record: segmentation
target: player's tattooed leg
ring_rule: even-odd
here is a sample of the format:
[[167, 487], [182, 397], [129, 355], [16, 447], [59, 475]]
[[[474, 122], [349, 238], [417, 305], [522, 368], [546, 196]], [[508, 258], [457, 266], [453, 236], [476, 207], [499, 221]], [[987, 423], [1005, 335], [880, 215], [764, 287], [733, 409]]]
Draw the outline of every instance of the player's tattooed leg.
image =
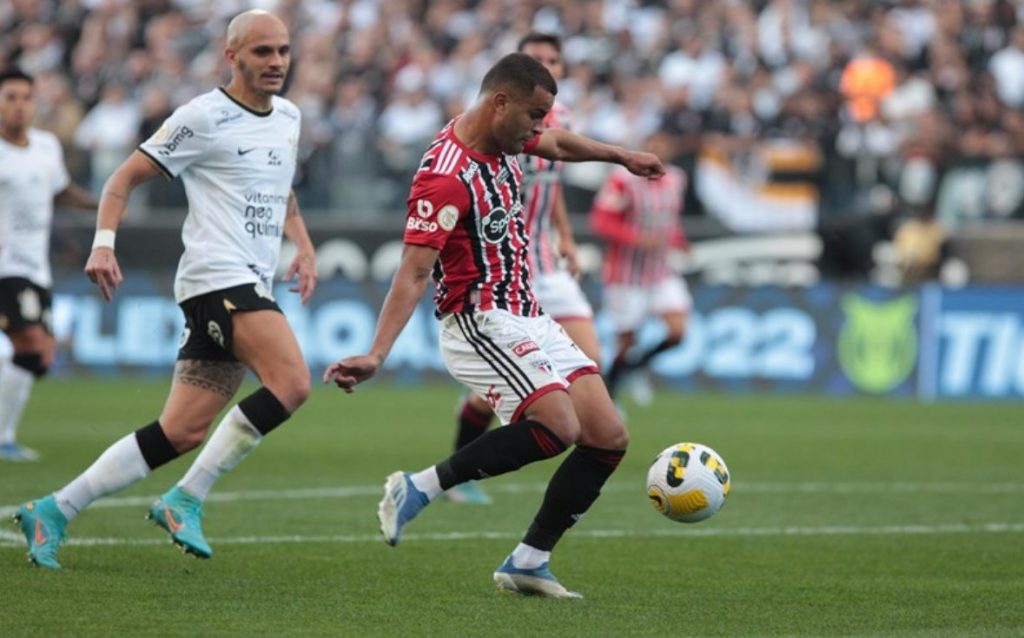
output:
[[176, 381], [214, 392], [228, 398], [233, 397], [242, 383], [246, 370], [245, 366], [239, 362], [213, 361], [188, 359], [176, 361], [174, 376]]

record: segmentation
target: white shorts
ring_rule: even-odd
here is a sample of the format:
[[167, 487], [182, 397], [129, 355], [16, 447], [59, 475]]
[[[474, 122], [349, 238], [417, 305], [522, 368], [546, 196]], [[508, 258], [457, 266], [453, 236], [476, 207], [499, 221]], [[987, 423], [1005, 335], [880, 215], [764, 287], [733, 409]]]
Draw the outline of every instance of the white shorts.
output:
[[583, 353], [550, 316], [521, 317], [502, 310], [470, 313], [452, 313], [442, 319], [440, 346], [443, 359], [452, 376], [468, 387], [470, 391], [485, 399], [503, 424], [517, 421], [528, 406], [539, 397], [553, 391], [564, 391], [577, 377], [599, 372], [597, 365]]
[[671, 277], [651, 286], [646, 287], [631, 285], [607, 285], [603, 292], [604, 306], [611, 317], [617, 333], [631, 332], [638, 329], [647, 316], [659, 316], [671, 313], [688, 313], [692, 307], [692, 300], [685, 282], [682, 278]]
[[594, 316], [591, 306], [575, 278], [568, 271], [558, 270], [547, 273], [535, 275], [532, 281], [532, 289], [544, 312], [552, 317], [557, 321], [572, 319], [590, 319]]

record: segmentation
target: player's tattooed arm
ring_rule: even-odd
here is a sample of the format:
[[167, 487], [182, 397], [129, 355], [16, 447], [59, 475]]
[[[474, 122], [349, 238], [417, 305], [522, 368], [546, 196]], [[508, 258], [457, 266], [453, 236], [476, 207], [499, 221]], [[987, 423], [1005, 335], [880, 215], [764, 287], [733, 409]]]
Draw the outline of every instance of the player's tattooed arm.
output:
[[176, 361], [174, 376], [175, 381], [219, 394], [230, 399], [236, 393], [244, 378], [246, 369], [243, 364], [237, 362], [213, 361], [187, 359]]
[[297, 278], [296, 285], [289, 291], [298, 292], [304, 304], [310, 298], [317, 284], [316, 257], [315, 250], [301, 215], [295, 193], [291, 191], [288, 200], [284, 225], [284, 231], [286, 235], [296, 246], [298, 250], [285, 277], [286, 282]]

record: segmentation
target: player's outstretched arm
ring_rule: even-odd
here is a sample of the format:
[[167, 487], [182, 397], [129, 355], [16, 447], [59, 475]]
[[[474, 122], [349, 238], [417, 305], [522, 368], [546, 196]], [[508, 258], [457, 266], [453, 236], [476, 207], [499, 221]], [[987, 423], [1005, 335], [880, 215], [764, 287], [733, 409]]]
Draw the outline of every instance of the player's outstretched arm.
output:
[[298, 250], [285, 276], [285, 281], [297, 280], [294, 286], [288, 289], [292, 292], [298, 292], [303, 304], [307, 303], [315, 290], [317, 283], [317, 277], [315, 249], [310, 238], [301, 215], [295, 194], [291, 191], [289, 197], [284, 228], [285, 235], [297, 246]]
[[135, 151], [123, 162], [107, 180], [103, 188], [98, 208], [97, 228], [90, 256], [85, 267], [85, 271], [90, 280], [98, 285], [105, 300], [110, 302], [114, 291], [120, 284], [123, 278], [114, 253], [115, 234], [119, 224], [126, 211], [128, 199], [134, 188], [159, 174], [159, 169], [139, 151]]
[[429, 280], [440, 250], [431, 247], [415, 245], [406, 245], [398, 268], [381, 310], [374, 339], [369, 354], [344, 358], [327, 368], [323, 376], [324, 383], [332, 381], [339, 387], [350, 393], [356, 385], [372, 377], [379, 369], [421, 298]]
[[628, 150], [619, 146], [606, 144], [564, 129], [546, 129], [539, 137], [538, 142], [534, 148], [526, 152], [551, 160], [576, 162], [591, 161], [600, 161], [620, 164], [634, 174], [651, 178], [659, 178], [665, 174], [664, 166], [658, 157], [651, 153]]

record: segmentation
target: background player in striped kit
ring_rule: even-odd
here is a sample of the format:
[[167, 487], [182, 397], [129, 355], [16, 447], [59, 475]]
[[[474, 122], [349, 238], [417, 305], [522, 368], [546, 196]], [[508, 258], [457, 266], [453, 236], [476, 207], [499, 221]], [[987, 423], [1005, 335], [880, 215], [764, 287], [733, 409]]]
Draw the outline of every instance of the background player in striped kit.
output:
[[[671, 250], [689, 250], [680, 219], [688, 178], [683, 170], [670, 164], [663, 179], [655, 181], [641, 179], [618, 167], [610, 173], [595, 199], [591, 213], [592, 229], [607, 242], [604, 261], [603, 280], [604, 307], [613, 319], [617, 336], [617, 348], [613, 363], [606, 375], [606, 383], [613, 398], [624, 376], [645, 367], [656, 355], [678, 345], [683, 339], [692, 302], [685, 281], [673, 273], [670, 261]], [[645, 351], [633, 352], [639, 327], [647, 316], [659, 316], [666, 326], [666, 334], [660, 343]], [[665, 133], [655, 132], [645, 141], [644, 148], [666, 161], [671, 151], [671, 140]]]
[[292, 191], [301, 115], [296, 105], [276, 95], [283, 87], [290, 64], [290, 39], [283, 21], [264, 11], [252, 10], [236, 16], [228, 25], [225, 55], [233, 74], [229, 84], [199, 96], [180, 108], [112, 174], [103, 190], [92, 253], [84, 269], [108, 301], [123, 279], [114, 252], [114, 232], [124, 214], [131, 189], [158, 175], [182, 177], [190, 205], [181, 236], [185, 247], [175, 279], [175, 296], [187, 320], [171, 388], [160, 418], [115, 442], [85, 471], [54, 494], [23, 504], [15, 514], [28, 543], [30, 561], [57, 570], [56, 553], [69, 521], [97, 498], [121, 490], [202, 443], [215, 417], [232, 400], [249, 368], [263, 385], [229, 409], [182, 479], [149, 508], [149, 516], [185, 551], [203, 559], [213, 554], [201, 530], [202, 504], [216, 480], [243, 460], [268, 433], [284, 422], [309, 396], [309, 371], [292, 330], [272, 297], [270, 286], [277, 267], [283, 232], [299, 248], [285, 279], [298, 278], [293, 290], [306, 302], [316, 287], [315, 254]]
[[409, 195], [404, 254], [382, 309], [370, 354], [345, 358], [324, 371], [324, 382], [332, 381], [347, 391], [376, 374], [423, 293], [431, 274], [435, 278], [437, 313], [442, 322], [441, 351], [450, 373], [472, 391], [485, 398], [506, 427], [492, 429], [438, 464], [417, 472], [395, 472], [388, 477], [377, 513], [386, 542], [396, 546], [405, 525], [443, 491], [468, 480], [497, 476], [574, 448], [553, 475], [540, 508], [523, 539], [493, 574], [499, 589], [557, 597], [579, 597], [562, 586], [548, 569], [550, 553], [563, 534], [590, 508], [625, 453], [629, 436], [593, 363], [551, 318], [545, 315], [533, 295], [526, 255], [529, 249], [520, 196], [521, 173], [515, 156], [524, 152], [554, 160], [615, 162], [642, 176], [659, 177], [664, 171], [661, 161], [653, 155], [602, 144], [564, 130], [543, 129], [542, 122], [553, 105], [558, 85], [544, 66], [526, 54], [514, 53], [504, 57], [485, 74], [477, 102], [440, 132], [423, 157]]
[[[577, 281], [578, 269], [575, 243], [565, 204], [562, 188], [563, 163], [532, 155], [520, 155], [519, 161], [523, 171], [523, 188], [524, 220], [530, 241], [527, 259], [533, 283], [533, 291], [543, 310], [562, 326], [568, 335], [592, 361], [600, 362], [599, 343], [593, 323], [593, 311]], [[460, 449], [477, 438], [492, 424], [494, 414], [485, 398], [469, 392], [458, 410], [455, 449]], [[561, 39], [555, 35], [535, 32], [526, 35], [518, 42], [517, 51], [532, 57], [544, 65], [556, 80], [560, 80], [565, 72], [561, 52]], [[474, 480], [457, 485], [445, 493], [448, 500], [474, 504], [486, 504], [492, 501]], [[571, 129], [571, 112], [557, 100], [542, 124], [547, 129]]]
[[98, 202], [86, 190], [72, 183], [66, 169], [60, 141], [51, 133], [31, 127], [35, 112], [35, 83], [32, 77], [17, 69], [0, 72], [0, 329], [11, 342], [0, 344], [0, 461], [34, 461], [39, 457], [35, 451], [16, 442], [16, 431], [35, 380], [44, 377], [53, 361], [55, 346], [51, 325], [52, 279], [49, 261], [49, 245], [54, 203], [94, 211]]

